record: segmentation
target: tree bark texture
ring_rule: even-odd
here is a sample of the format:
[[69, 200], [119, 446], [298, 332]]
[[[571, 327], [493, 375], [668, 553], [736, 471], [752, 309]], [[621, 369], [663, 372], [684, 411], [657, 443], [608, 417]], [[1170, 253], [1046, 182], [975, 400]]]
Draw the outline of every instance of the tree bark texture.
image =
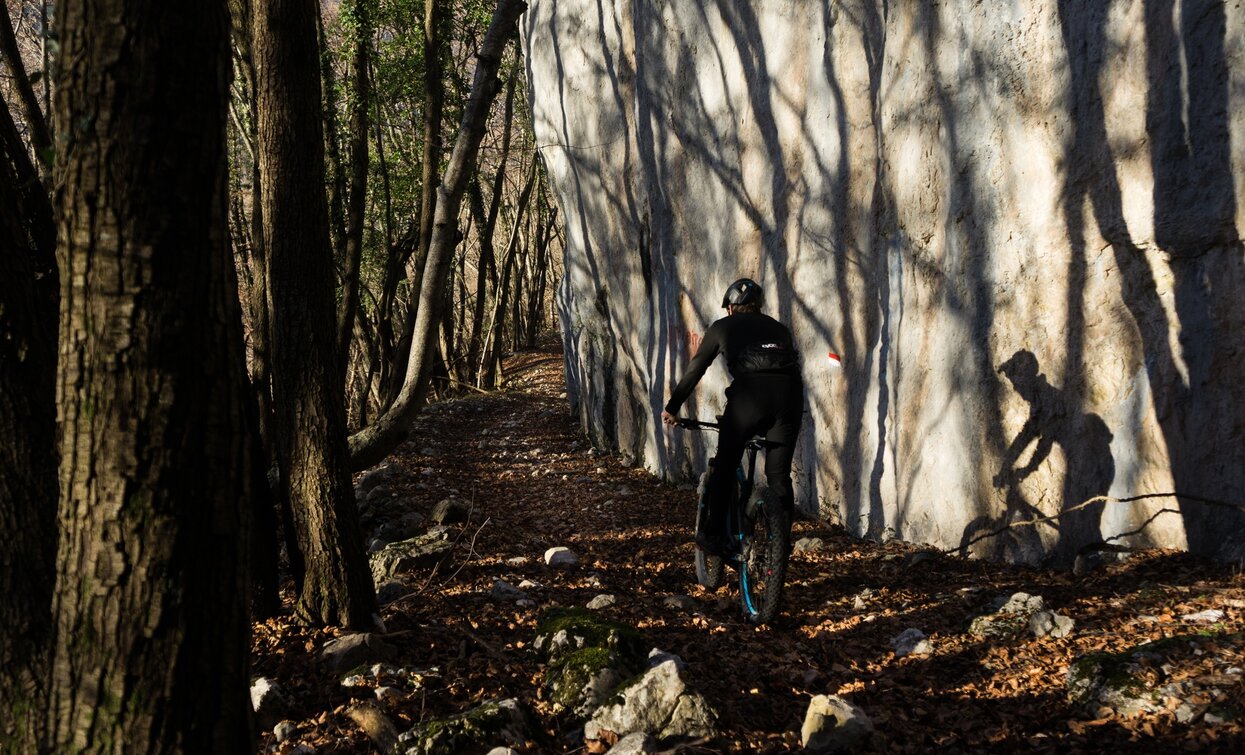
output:
[[245, 508], [251, 500], [251, 442], [244, 410], [246, 383], [237, 292], [227, 234], [225, 138], [228, 16], [224, 0], [181, 5], [155, 0], [69, 0], [55, 9], [62, 51], [57, 100], [58, 261], [61, 267], [60, 363], [56, 390], [61, 438], [58, 572], [54, 602], [56, 631], [48, 747], [58, 753], [246, 752], [250, 750]]
[[314, 0], [254, 0], [254, 49], [257, 77], [259, 146], [264, 247], [268, 255], [273, 334], [272, 363], [275, 425], [281, 484], [291, 503], [306, 570], [295, 616], [306, 623], [371, 628], [376, 608], [374, 588], [364, 550], [350, 476], [341, 370], [335, 346], [334, 272], [324, 189], [324, 161], [317, 41], [317, 7]]
[[52, 621], [51, 609], [56, 541], [55, 516], [56, 489], [55, 402], [56, 341], [58, 281], [54, 255], [55, 233], [50, 203], [4, 101], [0, 100], [0, 415], [0, 529], [7, 541], [0, 549], [0, 752], [24, 752], [36, 750], [45, 703]]
[[489, 109], [501, 86], [497, 76], [506, 44], [517, 34], [517, 20], [527, 6], [520, 0], [499, 0], [480, 48], [470, 96], [464, 112], [459, 132], [442, 183], [438, 186], [435, 215], [426, 265], [419, 292], [419, 305], [402, 389], [390, 408], [371, 425], [350, 438], [352, 469], [364, 469], [378, 463], [403, 441], [428, 389], [428, 379], [436, 349], [437, 331], [445, 301], [446, 276], [451, 267], [453, 250], [459, 239], [457, 216], [466, 184], [476, 166], [479, 146], [487, 125]]

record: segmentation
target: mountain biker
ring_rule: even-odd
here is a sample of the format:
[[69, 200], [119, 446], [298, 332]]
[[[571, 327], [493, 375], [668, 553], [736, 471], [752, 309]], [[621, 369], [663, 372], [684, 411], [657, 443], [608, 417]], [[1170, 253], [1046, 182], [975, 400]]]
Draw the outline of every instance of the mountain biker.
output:
[[717, 355], [723, 353], [733, 382], [726, 390], [727, 403], [720, 421], [719, 443], [708, 481], [708, 510], [702, 531], [697, 533], [696, 543], [710, 555], [729, 555], [726, 515], [735, 483], [735, 474], [748, 439], [761, 434], [771, 443], [765, 454], [765, 473], [769, 485], [790, 517], [795, 504], [790, 474], [795, 443], [800, 429], [803, 403], [803, 387], [798, 353], [794, 348], [790, 331], [776, 320], [760, 312], [763, 295], [762, 287], [751, 279], [742, 278], [729, 285], [721, 304], [729, 313], [711, 325], [660, 416], [667, 425], [676, 425], [678, 412]]

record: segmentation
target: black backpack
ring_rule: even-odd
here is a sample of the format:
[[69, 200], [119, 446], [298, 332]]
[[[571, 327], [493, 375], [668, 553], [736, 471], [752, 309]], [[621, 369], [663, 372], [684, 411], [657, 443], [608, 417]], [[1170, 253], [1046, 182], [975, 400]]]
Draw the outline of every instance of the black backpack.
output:
[[743, 349], [734, 361], [736, 369], [732, 369], [732, 373], [743, 374], [757, 372], [771, 372], [784, 373], [799, 372], [799, 351], [779, 342], [754, 342]]

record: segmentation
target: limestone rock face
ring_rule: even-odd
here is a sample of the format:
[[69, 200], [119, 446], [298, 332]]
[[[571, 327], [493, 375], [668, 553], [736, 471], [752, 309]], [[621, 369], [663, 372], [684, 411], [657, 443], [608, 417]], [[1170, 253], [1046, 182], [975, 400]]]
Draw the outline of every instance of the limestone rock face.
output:
[[[566, 277], [560, 288], [569, 398], [591, 438], [672, 479], [691, 480], [713, 450], [712, 438], [664, 430], [657, 417], [731, 281], [746, 274], [766, 287], [766, 310], [790, 326], [801, 350], [808, 408], [793, 471], [803, 510], [839, 520], [857, 534], [964, 548], [975, 555], [1070, 566], [1081, 548], [1124, 532], [1123, 545], [1180, 547], [1220, 557], [1245, 557], [1245, 540], [1220, 536], [1245, 526], [1245, 515], [1228, 508], [1169, 498], [1087, 505], [1050, 524], [990, 535], [1008, 523], [1056, 514], [1102, 494], [1118, 498], [1173, 491], [1228, 502], [1245, 498], [1245, 296], [1245, 262], [1239, 235], [1245, 217], [1245, 46], [1245, 6], [1235, 3], [1176, 4], [1160, 13], [1141, 0], [1062, 4], [1023, 0], [1002, 6], [966, 0], [940, 2], [683, 3], [648, 0], [531, 0], [523, 22], [535, 135], [566, 224]], [[708, 418], [721, 408], [728, 377], [718, 360], [683, 412]]]

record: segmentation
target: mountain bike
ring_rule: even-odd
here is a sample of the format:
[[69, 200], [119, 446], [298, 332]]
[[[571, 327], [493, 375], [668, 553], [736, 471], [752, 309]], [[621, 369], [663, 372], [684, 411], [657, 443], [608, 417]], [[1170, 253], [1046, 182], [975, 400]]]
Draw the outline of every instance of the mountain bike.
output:
[[[758, 453], [776, 445], [757, 435], [747, 442], [727, 509], [727, 537], [731, 547], [725, 556], [711, 554], [696, 545], [694, 560], [698, 583], [709, 589], [716, 589], [722, 584], [725, 564], [738, 570], [741, 603], [746, 621], [756, 625], [768, 623], [777, 615], [789, 554], [790, 523], [788, 514], [775, 495], [764, 486], [754, 483]], [[710, 468], [702, 475], [699, 488], [695, 530], [700, 535], [702, 523], [707, 517]], [[681, 418], [677, 426], [693, 430], [718, 430], [720, 424]]]

